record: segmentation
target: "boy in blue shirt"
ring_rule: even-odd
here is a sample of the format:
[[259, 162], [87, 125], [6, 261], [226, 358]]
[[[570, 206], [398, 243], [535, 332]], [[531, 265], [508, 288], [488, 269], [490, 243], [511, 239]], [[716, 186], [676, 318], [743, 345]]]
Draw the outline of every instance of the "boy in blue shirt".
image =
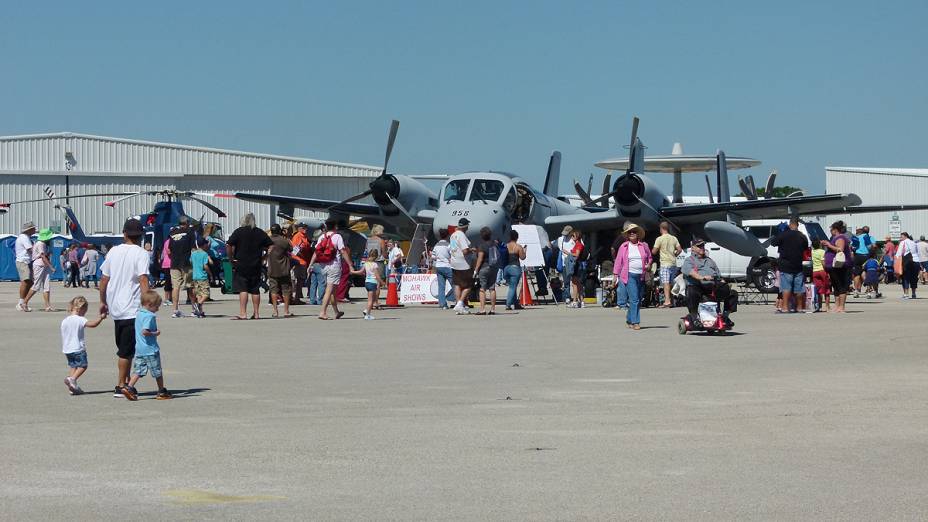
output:
[[191, 254], [190, 258], [192, 267], [192, 276], [194, 299], [192, 306], [194, 316], [201, 318], [205, 317], [205, 313], [203, 309], [203, 304], [209, 297], [209, 270], [208, 265], [212, 263], [209, 254], [206, 250], [209, 243], [205, 238], [199, 238], [196, 243], [195, 248]]
[[868, 258], [863, 267], [865, 275], [864, 282], [867, 288], [868, 298], [876, 297], [877, 298], [881, 297], [881, 295], [878, 291], [880, 275], [880, 266], [876, 259], [876, 254], [873, 252], [869, 252]]
[[136, 345], [131, 376], [128, 385], [121, 388], [123, 394], [129, 401], [135, 401], [139, 398], [135, 385], [139, 379], [149, 372], [156, 380], [158, 387], [156, 399], [161, 400], [172, 399], [173, 397], [164, 386], [160, 354], [160, 348], [157, 341], [160, 331], [157, 326], [155, 314], [161, 306], [161, 298], [153, 289], [142, 293], [141, 298], [141, 305], [135, 320]]

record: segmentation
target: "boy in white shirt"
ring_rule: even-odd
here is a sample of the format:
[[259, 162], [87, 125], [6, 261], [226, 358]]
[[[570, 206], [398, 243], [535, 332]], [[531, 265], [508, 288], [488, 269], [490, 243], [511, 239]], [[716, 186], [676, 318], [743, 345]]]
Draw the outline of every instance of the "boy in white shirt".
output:
[[69, 307], [69, 314], [62, 322], [60, 327], [62, 342], [62, 350], [68, 360], [69, 372], [64, 382], [72, 396], [84, 393], [77, 384], [77, 380], [86, 370], [88, 365], [84, 332], [85, 327], [93, 328], [97, 327], [107, 315], [103, 314], [93, 321], [87, 320], [85, 316], [88, 309], [88, 302], [84, 297], [80, 296], [71, 299]]

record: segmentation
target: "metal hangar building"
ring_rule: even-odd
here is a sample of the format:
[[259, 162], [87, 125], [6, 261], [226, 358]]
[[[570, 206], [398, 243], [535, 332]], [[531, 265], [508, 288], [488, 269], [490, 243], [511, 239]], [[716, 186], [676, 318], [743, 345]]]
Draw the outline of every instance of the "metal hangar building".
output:
[[[924, 204], [928, 201], [928, 169], [906, 168], [826, 167], [826, 193], [854, 193], [861, 197], [863, 205], [879, 205]], [[917, 238], [922, 235], [928, 236], [928, 211], [902, 211], [896, 212], [828, 216], [831, 220], [825, 226], [838, 219], [844, 220], [852, 233], [854, 228], [866, 225], [870, 227], [871, 233], [876, 239], [883, 240], [887, 235], [898, 240], [898, 233], [905, 231]]]
[[[45, 198], [45, 188], [49, 187], [57, 196], [138, 191], [170, 190], [224, 193], [244, 192], [281, 194], [339, 200], [366, 190], [371, 179], [380, 174], [381, 167], [264, 154], [71, 133], [70, 132], [0, 137], [0, 203]], [[125, 218], [151, 211], [159, 196], [138, 196], [126, 200], [111, 208], [102, 204], [110, 198], [71, 198], [69, 202], [86, 233], [119, 233]], [[227, 235], [238, 226], [241, 219], [248, 212], [254, 213], [259, 226], [265, 228], [278, 221], [276, 207], [229, 198], [214, 198], [209, 201], [224, 211], [228, 217], [218, 218], [198, 202], [184, 200], [185, 212], [197, 220], [203, 214], [207, 221], [220, 221]], [[18, 233], [22, 222], [32, 221], [40, 228], [61, 226], [62, 216], [48, 200], [34, 203], [11, 206], [6, 214], [0, 215], [0, 234]]]

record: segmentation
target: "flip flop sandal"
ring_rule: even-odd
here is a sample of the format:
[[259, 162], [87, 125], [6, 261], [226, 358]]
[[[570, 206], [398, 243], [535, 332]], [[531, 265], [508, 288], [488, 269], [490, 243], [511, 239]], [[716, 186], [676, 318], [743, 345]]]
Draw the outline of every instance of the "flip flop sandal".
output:
[[487, 312], [477, 312], [473, 315], [482, 316], [487, 315]]
[[345, 314], [346, 313], [341, 311], [337, 313], [335, 317], [336, 320], [342, 318]]
[[486, 314], [488, 315], [496, 315], [496, 312], [492, 311], [491, 311]]
[[247, 318], [238, 316], [233, 316], [235, 317], [231, 317], [230, 320], [247, 320]]
[[325, 317], [317, 316], [317, 319], [326, 321], [329, 320], [331, 320], [327, 317]]
[[290, 313], [283, 316], [285, 318], [291, 318], [296, 317], [296, 315], [292, 313]]

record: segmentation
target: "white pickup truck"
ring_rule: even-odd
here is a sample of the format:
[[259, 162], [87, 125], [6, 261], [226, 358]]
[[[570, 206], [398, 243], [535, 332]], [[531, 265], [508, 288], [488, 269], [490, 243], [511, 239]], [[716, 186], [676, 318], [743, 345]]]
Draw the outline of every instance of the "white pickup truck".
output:
[[[778, 247], [767, 245], [767, 256], [753, 258], [744, 256], [723, 248], [712, 242], [706, 243], [707, 255], [715, 261], [725, 280], [749, 282], [762, 292], [771, 292], [778, 284], [775, 278], [775, 271], [770, 262], [778, 258]], [[751, 232], [763, 243], [767, 242], [772, 236], [776, 235], [778, 228], [785, 221], [779, 220], [752, 220], [741, 223], [744, 229]], [[799, 229], [810, 240], [828, 238], [821, 225], [813, 221], [801, 221]], [[689, 255], [689, 249], [685, 249], [677, 259], [677, 265], [681, 267], [683, 262]], [[807, 273], [811, 271], [811, 261], [804, 261]]]

